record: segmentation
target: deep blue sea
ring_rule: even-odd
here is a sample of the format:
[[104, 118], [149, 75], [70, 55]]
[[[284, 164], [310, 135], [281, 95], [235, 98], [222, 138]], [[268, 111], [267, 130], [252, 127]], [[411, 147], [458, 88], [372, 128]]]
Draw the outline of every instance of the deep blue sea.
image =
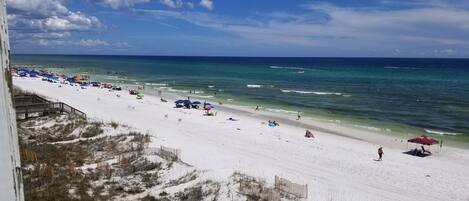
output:
[[246, 105], [260, 105], [272, 111], [295, 114], [299, 111], [306, 115], [345, 122], [383, 131], [406, 133], [427, 133], [435, 135], [442, 135], [459, 140], [458, 136], [469, 136], [469, 59], [354, 58], [255, 58], [233, 57], [170, 57], [148, 56], [81, 56], [49, 55], [12, 55], [12, 63], [16, 65], [36, 65], [65, 72], [78, 73], [89, 73], [94, 80], [132, 84], [146, 84], [148, 89], [165, 90], [179, 93], [196, 92], [195, 96]]

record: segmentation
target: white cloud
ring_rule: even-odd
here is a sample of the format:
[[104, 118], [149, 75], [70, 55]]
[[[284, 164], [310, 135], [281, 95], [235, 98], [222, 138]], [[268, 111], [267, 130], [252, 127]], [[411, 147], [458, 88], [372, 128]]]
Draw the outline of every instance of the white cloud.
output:
[[37, 45], [44, 46], [56, 46], [63, 45], [67, 42], [66, 41], [60, 40], [50, 40], [44, 39], [40, 39], [36, 41]]
[[[433, 49], [438, 49], [440, 54], [460, 54], [469, 52], [469, 10], [448, 6], [434, 6], [439, 4], [432, 4], [421, 7], [400, 8], [372, 7], [344, 7], [331, 4], [320, 3], [303, 6], [303, 12], [291, 13], [279, 12], [242, 18], [228, 18], [210, 13], [196, 12], [179, 12], [145, 11], [158, 18], [175, 18], [186, 21], [195, 25], [228, 33], [241, 38], [250, 43], [265, 44], [280, 47], [341, 51], [356, 54], [366, 52], [370, 54], [392, 55], [399, 49], [399, 55], [420, 55], [422, 51], [432, 55]], [[450, 49], [454, 51], [440, 51]]]
[[7, 8], [9, 12], [8, 16], [9, 28], [12, 30], [22, 30], [22, 32], [45, 32], [62, 30], [60, 31], [84, 31], [99, 28], [103, 25], [101, 23], [96, 17], [87, 15], [80, 12], [75, 12], [71, 11], [65, 7], [62, 1], [58, 0], [7, 0]]
[[124, 8], [128, 8], [132, 7], [137, 4], [142, 3], [147, 3], [151, 1], [149, 0], [98, 0], [98, 2], [102, 4], [110, 7], [114, 9]]
[[133, 46], [130, 45], [126, 42], [118, 42], [111, 45], [118, 48], [128, 48]]
[[209, 10], [213, 10], [214, 6], [213, 5], [213, 1], [211, 0], [201, 0], [200, 3], [201, 6]]
[[87, 31], [97, 29], [103, 26], [101, 23], [96, 17], [83, 14], [79, 12], [70, 12], [66, 15], [60, 16], [51, 16], [44, 18], [32, 18], [27, 16], [14, 14], [8, 15], [9, 26], [11, 30], [20, 30], [24, 32], [38, 32], [61, 31]]
[[190, 2], [188, 2], [186, 3], [187, 7], [192, 8], [194, 8], [194, 6], [195, 8], [194, 3]]
[[70, 40], [68, 40], [59, 36], [53, 40], [50, 40], [52, 36], [46, 36], [44, 37], [40, 36], [35, 38], [38, 40], [27, 40], [25, 44], [29, 45], [29, 47], [38, 46], [47, 46], [51, 47], [66, 46], [78, 46], [86, 48], [92, 48], [90, 47], [97, 48], [107, 47], [116, 48], [125, 48], [132, 47], [126, 42], [116, 42], [114, 43], [99, 39], [82, 39], [78, 41]]
[[67, 8], [62, 4], [62, 1], [58, 0], [5, 0], [10, 13], [14, 14], [19, 12], [25, 15], [40, 16], [52, 16], [65, 15], [69, 12]]
[[178, 8], [182, 6], [183, 6], [184, 3], [180, 0], [160, 0], [160, 4], [161, 2], [162, 4], [168, 6], [166, 7], [174, 8]]
[[8, 15], [7, 15], [12, 45], [13, 47], [17, 45], [31, 45], [48, 46], [69, 45], [73, 43], [68, 40], [72, 35], [75, 32], [93, 31], [104, 27], [98, 18], [76, 11], [69, 10], [64, 4], [65, 0], [7, 0]]
[[69, 38], [71, 35], [71, 33], [69, 32], [56, 33], [52, 32], [53, 33], [33, 33], [30, 35], [27, 36], [30, 37], [38, 39], [62, 39]]
[[81, 46], [87, 47], [104, 46], [108, 46], [111, 44], [106, 41], [101, 40], [97, 39], [93, 40], [94, 39], [82, 39], [78, 44]]
[[[135, 5], [140, 4], [147, 3], [151, 1], [152, 0], [94, 0], [97, 2], [102, 5], [104, 5], [110, 7], [114, 9], [127, 8], [134, 8]], [[190, 8], [194, 8], [194, 4], [193, 3], [189, 1], [179, 0], [159, 0], [159, 3], [166, 6], [166, 7], [173, 8], [181, 8], [185, 6], [185, 7]]]

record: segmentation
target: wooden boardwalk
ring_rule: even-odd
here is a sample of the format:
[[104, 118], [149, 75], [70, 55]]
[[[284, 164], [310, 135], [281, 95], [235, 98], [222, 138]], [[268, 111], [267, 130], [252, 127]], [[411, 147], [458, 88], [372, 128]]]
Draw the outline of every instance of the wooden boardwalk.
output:
[[85, 118], [86, 118], [86, 114], [83, 112], [69, 105], [62, 102], [52, 102], [39, 96], [35, 95], [26, 95], [22, 96], [14, 96], [14, 105], [16, 112], [17, 120], [22, 116], [26, 119], [30, 114], [34, 114], [45, 115], [55, 113], [66, 113], [79, 116]]

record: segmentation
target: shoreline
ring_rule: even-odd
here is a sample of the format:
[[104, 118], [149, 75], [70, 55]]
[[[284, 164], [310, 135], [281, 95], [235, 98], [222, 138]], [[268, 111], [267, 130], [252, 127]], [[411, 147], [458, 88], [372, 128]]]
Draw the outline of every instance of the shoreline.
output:
[[[431, 147], [432, 157], [421, 158], [401, 153], [412, 148], [394, 139], [372, 133], [378, 141], [372, 142], [336, 135], [325, 130], [314, 130], [315, 139], [304, 138], [304, 128], [288, 117], [284, 120], [278, 120], [281, 126], [273, 128], [261, 123], [272, 117], [265, 113], [250, 113], [248, 108], [240, 108], [228, 105], [219, 107], [217, 116], [210, 117], [204, 116], [201, 110], [176, 109], [172, 102], [163, 103], [155, 96], [146, 96], [141, 100], [137, 100], [125, 91], [115, 92], [91, 87], [87, 89], [68, 85], [60, 87], [56, 84], [44, 82], [39, 79], [14, 77], [14, 85], [26, 91], [31, 91], [55, 100], [57, 99], [83, 111], [90, 117], [105, 121], [114, 121], [154, 133], [154, 140], [149, 147], [163, 145], [181, 149], [183, 161], [207, 171], [216, 179], [224, 178], [236, 171], [260, 177], [272, 182], [274, 175], [279, 175], [301, 184], [308, 184], [311, 197], [307, 200], [342, 200], [352, 198], [356, 200], [435, 200], [466, 200], [467, 191], [460, 187], [469, 185], [469, 174], [465, 171], [469, 163], [469, 151], [446, 146], [441, 151], [436, 147]], [[320, 126], [346, 134], [364, 136], [364, 132], [329, 123], [318, 123]], [[376, 149], [383, 145], [385, 154], [383, 161], [376, 162]], [[430, 193], [420, 191], [416, 186], [427, 189]], [[240, 121], [226, 121], [230, 117], [236, 118]]]
[[[364, 119], [358, 117], [334, 115], [330, 116], [326, 114], [308, 111], [308, 112], [301, 114], [307, 125], [301, 124], [296, 124], [295, 120], [291, 123], [305, 127], [315, 127], [320, 130], [324, 130], [324, 126], [312, 126], [317, 123], [324, 124], [336, 124], [354, 130], [359, 130], [364, 132], [377, 134], [392, 138], [403, 140], [423, 134], [425, 134], [437, 139], [445, 141], [445, 145], [449, 145], [458, 148], [469, 149], [469, 136], [459, 133], [453, 133], [432, 128], [416, 127], [402, 123], [381, 121]], [[173, 97], [187, 97], [185, 96], [198, 97], [195, 99], [205, 100], [215, 102], [221, 101], [228, 106], [235, 109], [250, 112], [244, 108], [254, 107], [260, 105], [264, 106], [262, 102], [258, 103], [247, 99], [233, 100], [228, 96], [221, 95], [213, 95], [210, 87], [206, 88], [181, 88], [177, 86], [169, 86], [170, 84], [166, 82], [156, 83], [148, 81], [141, 81], [128, 75], [118, 73], [114, 74], [94, 74], [81, 68], [73, 69], [62, 67], [50, 67], [42, 65], [33, 66], [33, 68], [45, 69], [67, 74], [85, 74], [90, 76], [96, 81], [115, 84], [123, 86], [128, 89], [131, 88], [137, 88], [137, 86], [146, 86], [145, 94], [149, 94], [157, 96], [157, 91], [163, 91], [164, 94]], [[261, 112], [266, 115], [284, 119], [290, 121], [293, 114], [296, 116], [297, 109], [290, 110], [281, 105], [273, 105], [269, 103], [265, 103], [266, 108]], [[373, 138], [373, 135], [364, 136], [342, 135], [360, 139]], [[188, 94], [189, 90], [199, 90], [203, 93]], [[329, 127], [326, 131], [333, 132]]]

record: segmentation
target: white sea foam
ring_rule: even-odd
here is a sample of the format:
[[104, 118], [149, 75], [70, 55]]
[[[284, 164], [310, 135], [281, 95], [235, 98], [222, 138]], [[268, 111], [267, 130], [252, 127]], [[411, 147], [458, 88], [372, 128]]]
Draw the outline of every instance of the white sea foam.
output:
[[[310, 91], [294, 90], [286, 90], [282, 89], [281, 91], [285, 93], [292, 93], [307, 94], [324, 95], [334, 95], [341, 96], [342, 94], [343, 93], [331, 92], [324, 92]], [[344, 96], [346, 96], [345, 94]]]
[[194, 91], [191, 93], [200, 94], [204, 94], [206, 92], [202, 91]]
[[105, 76], [105, 79], [116, 80], [120, 78], [117, 76]]
[[167, 84], [163, 83], [145, 83], [145, 85], [154, 86], [167, 86]]
[[267, 111], [279, 113], [284, 113], [293, 114], [297, 114], [298, 112], [296, 111], [292, 111], [288, 110], [280, 109], [266, 108]]
[[448, 132], [440, 131], [425, 129], [424, 128], [425, 132], [433, 134], [444, 135], [453, 135], [451, 136], [461, 135], [461, 133]]
[[393, 66], [386, 66], [382, 68], [389, 69], [405, 69], [410, 70], [419, 69], [416, 67], [407, 67]]
[[270, 66], [271, 69], [282, 69], [297, 70], [306, 70], [306, 68], [298, 67], [290, 67], [276, 66]]
[[215, 96], [209, 95], [205, 95], [207, 96], [201, 95], [192, 95], [190, 96], [201, 98], [212, 98]]
[[187, 93], [190, 91], [185, 90], [181, 90], [170, 88], [168, 88], [168, 91], [173, 92], [183, 93]]
[[214, 86], [213, 85], [209, 85], [208, 88], [214, 88]]
[[245, 86], [248, 88], [261, 88], [262, 86], [262, 85], [248, 84]]
[[357, 125], [353, 125], [356, 127], [363, 128], [368, 130], [377, 131], [382, 131], [382, 129], [380, 128], [369, 126]]

